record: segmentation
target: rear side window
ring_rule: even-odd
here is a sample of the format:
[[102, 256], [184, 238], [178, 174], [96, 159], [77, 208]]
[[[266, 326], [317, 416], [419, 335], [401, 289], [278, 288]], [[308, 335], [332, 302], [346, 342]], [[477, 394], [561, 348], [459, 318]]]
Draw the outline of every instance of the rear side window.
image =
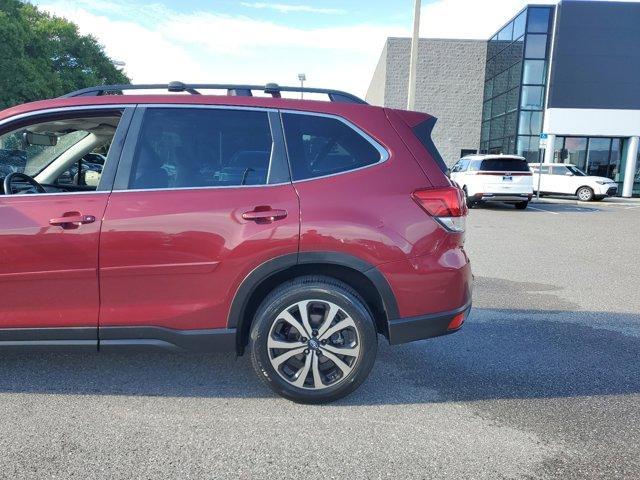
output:
[[419, 124], [413, 128], [413, 132], [437, 164], [443, 173], [447, 171], [447, 167], [432, 139], [432, 131], [438, 119], [432, 117]]
[[269, 169], [273, 142], [267, 112], [246, 110], [197, 108], [148, 108], [144, 117], [134, 157], [129, 185], [130, 189], [146, 189], [262, 185], [268, 183]]
[[539, 171], [542, 170], [542, 174], [548, 174], [550, 173], [550, 169], [549, 166], [544, 166], [540, 167], [539, 165], [533, 165], [535, 166], [531, 166], [530, 168], [532, 172], [537, 174], [541, 172]]
[[301, 180], [344, 172], [372, 165], [382, 160], [381, 147], [377, 149], [372, 142], [344, 122], [336, 118], [315, 115], [292, 113], [284, 113], [282, 117], [292, 173], [293, 180]]
[[486, 159], [482, 161], [480, 169], [482, 171], [497, 171], [520, 172], [530, 172], [528, 164], [525, 160], [510, 158], [494, 158], [492, 159]]

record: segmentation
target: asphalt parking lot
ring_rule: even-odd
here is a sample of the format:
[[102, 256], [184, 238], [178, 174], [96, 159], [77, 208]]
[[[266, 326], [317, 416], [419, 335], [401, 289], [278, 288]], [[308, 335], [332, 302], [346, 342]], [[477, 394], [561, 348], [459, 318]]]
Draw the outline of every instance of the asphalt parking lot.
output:
[[10, 354], [0, 361], [0, 478], [129, 478], [308, 478], [312, 479], [401, 478], [640, 478], [640, 204], [601, 204], [537, 203], [523, 212], [504, 205], [476, 208], [470, 212], [467, 245], [476, 277], [475, 308], [465, 328], [455, 335], [393, 348], [381, 341], [378, 360], [368, 381], [351, 397], [330, 406], [300, 406], [274, 396], [256, 380], [247, 358], [158, 354], [98, 355]]

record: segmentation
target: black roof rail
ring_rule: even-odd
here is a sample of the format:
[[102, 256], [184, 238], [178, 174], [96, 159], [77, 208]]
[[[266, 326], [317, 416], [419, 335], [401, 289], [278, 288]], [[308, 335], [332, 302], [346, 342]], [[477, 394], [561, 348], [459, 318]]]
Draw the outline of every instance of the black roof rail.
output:
[[252, 96], [254, 91], [261, 91], [275, 98], [280, 98], [282, 92], [314, 93], [327, 95], [332, 102], [366, 104], [366, 102], [358, 97], [349, 93], [337, 90], [318, 88], [314, 88], [283, 86], [273, 83], [265, 85], [208, 84], [187, 84], [176, 81], [165, 84], [132, 84], [104, 85], [86, 88], [69, 93], [59, 98], [67, 98], [89, 96], [101, 96], [111, 94], [121, 94], [125, 91], [140, 90], [166, 90], [170, 92], [185, 92], [195, 95], [200, 95], [200, 90], [227, 90], [227, 95], [238, 96]]

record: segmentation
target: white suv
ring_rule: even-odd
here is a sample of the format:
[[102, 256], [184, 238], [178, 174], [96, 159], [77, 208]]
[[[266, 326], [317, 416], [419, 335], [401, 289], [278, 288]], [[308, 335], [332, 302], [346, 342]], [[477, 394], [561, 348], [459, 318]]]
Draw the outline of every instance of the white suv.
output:
[[[616, 182], [606, 177], [590, 176], [585, 173], [572, 164], [554, 163], [546, 163], [542, 164], [536, 163], [531, 163], [530, 167], [533, 173], [533, 184], [535, 192], [539, 188], [541, 194], [569, 195], [576, 195], [580, 201], [602, 200], [605, 197], [617, 194], [618, 187]], [[538, 175], [541, 168], [542, 174]]]
[[532, 174], [526, 161], [523, 157], [508, 155], [483, 155], [477, 154], [464, 157], [457, 162], [450, 170], [450, 178], [458, 184], [464, 190], [469, 207], [482, 202], [502, 202], [514, 204], [517, 209], [525, 209], [533, 195]]

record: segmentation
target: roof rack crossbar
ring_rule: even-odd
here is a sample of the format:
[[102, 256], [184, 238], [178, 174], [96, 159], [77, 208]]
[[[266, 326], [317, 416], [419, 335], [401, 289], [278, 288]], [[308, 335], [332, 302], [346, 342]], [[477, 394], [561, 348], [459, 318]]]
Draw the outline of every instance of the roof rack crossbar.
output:
[[331, 89], [282, 86], [272, 83], [264, 85], [208, 84], [187, 84], [180, 82], [171, 82], [167, 84], [124, 84], [95, 86], [71, 92], [59, 98], [69, 98], [87, 96], [101, 96], [109, 94], [121, 94], [125, 91], [146, 90], [165, 90], [171, 92], [186, 92], [195, 95], [201, 95], [200, 90], [226, 90], [228, 95], [236, 95], [240, 93], [244, 96], [248, 96], [253, 91], [261, 91], [275, 98], [279, 98], [282, 92], [314, 93], [327, 95], [332, 102], [366, 104], [366, 102], [358, 97], [346, 92]]

